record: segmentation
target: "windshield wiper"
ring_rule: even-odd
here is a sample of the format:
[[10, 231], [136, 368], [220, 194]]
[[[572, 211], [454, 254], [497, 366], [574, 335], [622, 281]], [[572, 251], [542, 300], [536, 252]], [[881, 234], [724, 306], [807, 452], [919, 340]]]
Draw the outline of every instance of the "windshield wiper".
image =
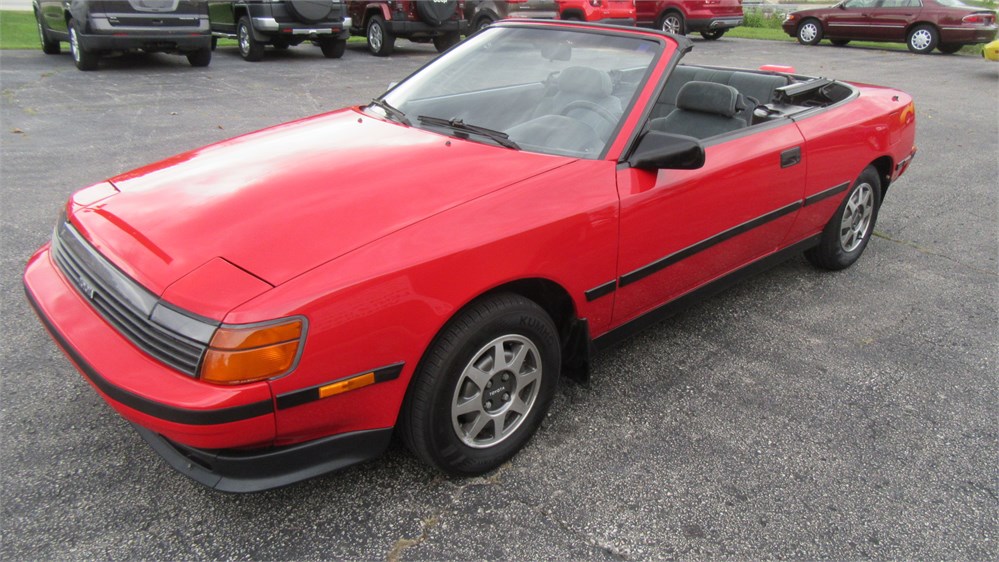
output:
[[372, 100], [371, 105], [377, 106], [385, 112], [387, 116], [407, 126], [411, 126], [411, 122], [402, 111], [396, 108], [383, 99], [377, 98]]
[[461, 118], [445, 119], [431, 116], [421, 115], [417, 119], [422, 123], [438, 126], [448, 127], [456, 131], [481, 135], [489, 138], [504, 147], [519, 150], [519, 145], [515, 142], [504, 132], [483, 127], [464, 123]]

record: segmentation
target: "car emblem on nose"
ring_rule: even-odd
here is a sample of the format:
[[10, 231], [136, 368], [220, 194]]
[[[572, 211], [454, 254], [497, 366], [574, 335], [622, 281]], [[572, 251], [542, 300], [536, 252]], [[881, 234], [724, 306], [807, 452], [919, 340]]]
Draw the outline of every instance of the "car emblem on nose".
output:
[[96, 289], [85, 279], [81, 276], [77, 276], [77, 284], [82, 293], [90, 300], [93, 300], [96, 293]]

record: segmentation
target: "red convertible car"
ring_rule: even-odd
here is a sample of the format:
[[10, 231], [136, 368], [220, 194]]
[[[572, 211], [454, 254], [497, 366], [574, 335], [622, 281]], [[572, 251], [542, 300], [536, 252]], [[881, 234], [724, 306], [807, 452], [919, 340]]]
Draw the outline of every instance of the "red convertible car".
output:
[[528, 441], [547, 412], [560, 376], [585, 377], [591, 353], [738, 279], [802, 251], [821, 268], [842, 269], [856, 261], [868, 244], [884, 195], [906, 170], [916, 151], [913, 101], [899, 90], [796, 75], [790, 68], [751, 71], [680, 65], [689, 40], [657, 31], [556, 21], [496, 23], [445, 53], [370, 103], [307, 118], [175, 156], [83, 189], [70, 198], [49, 242], [30, 259], [23, 276], [29, 300], [55, 340], [91, 385], [176, 469], [208, 486], [237, 493], [281, 486], [373, 457], [384, 451], [393, 432], [420, 458], [453, 475], [481, 475], [509, 459]]

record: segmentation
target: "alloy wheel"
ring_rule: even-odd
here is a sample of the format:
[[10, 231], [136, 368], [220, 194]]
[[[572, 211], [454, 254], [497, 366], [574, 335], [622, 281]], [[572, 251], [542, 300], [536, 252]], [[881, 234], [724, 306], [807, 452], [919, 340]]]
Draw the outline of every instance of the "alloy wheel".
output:
[[874, 208], [873, 188], [867, 183], [862, 183], [852, 193], [845, 207], [840, 227], [840, 242], [844, 252], [851, 252], [861, 245], [868, 233]]

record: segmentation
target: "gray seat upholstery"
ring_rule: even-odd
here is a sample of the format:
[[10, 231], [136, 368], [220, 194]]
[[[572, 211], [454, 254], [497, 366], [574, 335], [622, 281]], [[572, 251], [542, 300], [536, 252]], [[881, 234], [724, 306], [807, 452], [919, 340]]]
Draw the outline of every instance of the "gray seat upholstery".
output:
[[[676, 67], [669, 77], [663, 92], [653, 108], [653, 117], [663, 117], [669, 114], [676, 106], [677, 95], [684, 84], [693, 81], [713, 82], [733, 86], [743, 95], [752, 98], [762, 105], [773, 101], [776, 89], [789, 84], [790, 78], [782, 75], [704, 68], [681, 65]], [[752, 123], [753, 103], [743, 111], [742, 117], [748, 124]]]
[[[606, 72], [591, 67], [573, 66], [562, 69], [556, 80], [555, 94], [544, 98], [533, 113], [535, 118], [547, 115], [565, 115], [589, 125], [603, 140], [607, 140], [623, 111], [620, 99], [612, 95], [613, 83]], [[611, 122], [605, 117], [600, 117], [599, 112], [614, 118]], [[586, 108], [587, 103], [597, 106], [596, 110]], [[580, 102], [571, 107], [574, 102]]]
[[747, 127], [747, 122], [740, 115], [748, 104], [743, 96], [732, 86], [710, 82], [692, 81], [683, 85], [678, 94], [675, 108], [668, 116], [654, 119], [650, 123], [650, 129], [670, 133], [690, 136], [701, 139]]

